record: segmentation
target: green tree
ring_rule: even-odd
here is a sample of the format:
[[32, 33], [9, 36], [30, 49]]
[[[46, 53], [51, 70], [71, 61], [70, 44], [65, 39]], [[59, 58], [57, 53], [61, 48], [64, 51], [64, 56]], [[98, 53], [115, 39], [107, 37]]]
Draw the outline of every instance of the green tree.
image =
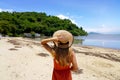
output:
[[84, 27], [79, 27], [75, 24], [72, 23], [69, 19], [65, 19], [63, 20], [55, 16], [47, 15], [46, 13], [30, 12], [11, 12], [13, 13], [5, 12], [0, 12], [0, 33], [4, 34], [2, 35], [16, 36], [20, 36], [24, 34], [25, 33], [39, 33], [47, 36], [51, 36], [56, 30], [62, 29], [70, 31], [72, 34], [76, 36], [81, 35], [87, 35], [87, 32], [82, 28]]

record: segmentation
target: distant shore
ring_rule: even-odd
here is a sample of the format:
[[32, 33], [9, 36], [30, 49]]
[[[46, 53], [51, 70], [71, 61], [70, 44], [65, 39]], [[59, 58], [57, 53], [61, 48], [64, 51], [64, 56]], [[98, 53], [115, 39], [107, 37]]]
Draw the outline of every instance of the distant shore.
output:
[[[25, 38], [19, 37], [11, 37], [13, 38], [7, 37], [2, 37], [0, 40], [0, 79], [3, 80], [50, 80], [52, 75], [53, 64], [52, 62], [53, 60], [49, 53], [41, 46], [40, 41], [36, 41], [32, 39]], [[82, 72], [76, 73], [72, 73], [73, 79], [74, 80], [119, 80], [120, 78], [120, 56], [120, 50], [106, 48], [91, 46], [79, 46], [74, 44], [72, 47], [75, 52], [77, 59], [78, 65], [81, 71]]]

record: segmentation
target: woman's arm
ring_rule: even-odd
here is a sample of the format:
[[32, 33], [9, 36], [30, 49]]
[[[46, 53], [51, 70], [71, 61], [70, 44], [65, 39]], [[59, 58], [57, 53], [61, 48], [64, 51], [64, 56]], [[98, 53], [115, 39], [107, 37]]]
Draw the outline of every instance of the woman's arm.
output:
[[47, 44], [48, 42], [55, 41], [55, 42], [59, 40], [58, 39], [57, 37], [52, 37], [54, 38], [51, 38], [43, 39], [41, 42], [42, 46], [43, 45]]
[[58, 38], [56, 37], [52, 37], [54, 38], [43, 39], [41, 42], [41, 43], [46, 50], [52, 54], [53, 57], [54, 55], [53, 49], [46, 43], [53, 41], [58, 41]]
[[71, 51], [71, 57], [72, 63], [71, 70], [73, 71], [77, 71], [78, 70], [78, 66], [75, 54], [73, 50], [71, 48], [70, 53]]

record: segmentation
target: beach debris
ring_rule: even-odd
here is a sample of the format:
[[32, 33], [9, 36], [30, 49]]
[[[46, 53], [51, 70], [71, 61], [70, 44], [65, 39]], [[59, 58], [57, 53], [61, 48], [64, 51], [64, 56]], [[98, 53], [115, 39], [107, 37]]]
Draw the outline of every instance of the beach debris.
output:
[[83, 69], [79, 69], [79, 70], [72, 72], [77, 75], [79, 74], [82, 74], [83, 73]]
[[37, 54], [38, 56], [45, 57], [50, 56], [46, 53], [41, 53]]
[[17, 45], [17, 46], [14, 47], [16, 48], [22, 48], [22, 47]]
[[16, 40], [12, 39], [14, 40], [8, 40], [8, 42], [12, 43], [14, 45], [20, 45], [20, 43]]
[[8, 40], [9, 44], [10, 43], [17, 46], [28, 46], [32, 48], [31, 44], [32, 45], [41, 46], [40, 43], [40, 42], [35, 41], [31, 39], [24, 39], [19, 38], [15, 39]]
[[120, 56], [113, 54], [112, 54], [109, 52], [101, 53], [103, 52], [97, 52], [99, 53], [95, 52], [83, 51], [82, 51], [75, 49], [74, 48], [75, 53], [85, 54], [86, 55], [98, 57], [106, 59], [113, 61], [120, 62]]
[[13, 48], [8, 49], [11, 50], [17, 50], [19, 49]]

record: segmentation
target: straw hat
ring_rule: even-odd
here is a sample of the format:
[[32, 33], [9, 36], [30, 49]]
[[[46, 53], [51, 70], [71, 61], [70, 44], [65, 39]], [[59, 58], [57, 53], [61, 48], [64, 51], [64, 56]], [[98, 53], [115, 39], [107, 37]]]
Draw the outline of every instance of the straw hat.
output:
[[[59, 30], [55, 32], [54, 31], [53, 37], [62, 37], [62, 40], [60, 42], [65, 45], [60, 45], [60, 47], [58, 42], [54, 42], [57, 47], [63, 48], [67, 48], [71, 47], [72, 44], [74, 39], [73, 35], [69, 32], [65, 30]], [[67, 45], [67, 43], [68, 43], [68, 44]]]

